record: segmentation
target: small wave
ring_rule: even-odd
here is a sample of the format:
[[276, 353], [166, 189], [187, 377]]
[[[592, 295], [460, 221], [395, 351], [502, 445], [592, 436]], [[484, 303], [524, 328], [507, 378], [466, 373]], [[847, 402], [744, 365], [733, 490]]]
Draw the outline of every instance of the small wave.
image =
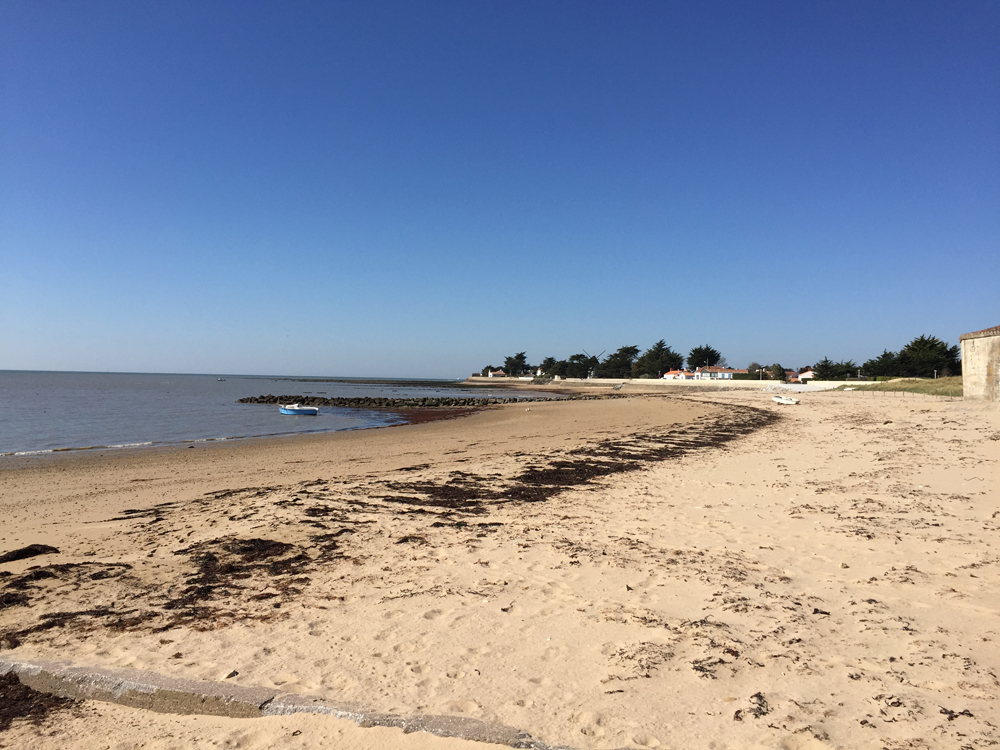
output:
[[[16, 451], [0, 452], [0, 458], [41, 455], [83, 451], [139, 448], [157, 445], [191, 445], [212, 442], [219, 442], [259, 438], [282, 437], [298, 435], [370, 429], [406, 424], [406, 420], [390, 413], [379, 412], [360, 424], [354, 425], [350, 424], [337, 426], [332, 429], [326, 427], [310, 430], [281, 431], [231, 435], [227, 436], [168, 441], [147, 441], [128, 443], [62, 447], [25, 451]], [[346, 409], [345, 411], [364, 413], [365, 409]]]
[[26, 451], [20, 451], [0, 453], [0, 457], [28, 456], [67, 452], [84, 451], [106, 449], [117, 449], [149, 446], [158, 444], [158, 441], [149, 441], [144, 442], [121, 444], [64, 447]]

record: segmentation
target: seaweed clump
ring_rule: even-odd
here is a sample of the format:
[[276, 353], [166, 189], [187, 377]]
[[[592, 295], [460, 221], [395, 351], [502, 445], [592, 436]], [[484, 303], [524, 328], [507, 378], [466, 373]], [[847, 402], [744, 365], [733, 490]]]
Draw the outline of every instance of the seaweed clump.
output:
[[38, 727], [54, 712], [77, 706], [79, 702], [75, 700], [37, 691], [21, 683], [17, 675], [12, 671], [0, 676], [0, 732], [8, 730], [15, 719], [27, 720]]

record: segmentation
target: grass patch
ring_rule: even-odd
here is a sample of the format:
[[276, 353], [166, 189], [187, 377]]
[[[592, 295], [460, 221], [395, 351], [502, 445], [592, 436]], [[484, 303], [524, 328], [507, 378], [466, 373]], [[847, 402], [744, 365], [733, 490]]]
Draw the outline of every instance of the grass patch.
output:
[[962, 376], [953, 376], [934, 379], [923, 379], [911, 378], [880, 382], [854, 386], [839, 386], [837, 390], [844, 390], [845, 387], [860, 391], [885, 391], [908, 392], [951, 397], [963, 397], [963, 381]]

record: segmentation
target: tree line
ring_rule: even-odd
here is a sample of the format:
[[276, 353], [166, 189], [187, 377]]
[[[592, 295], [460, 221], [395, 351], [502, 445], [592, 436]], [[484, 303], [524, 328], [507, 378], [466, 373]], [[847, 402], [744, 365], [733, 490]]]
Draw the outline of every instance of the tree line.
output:
[[[479, 374], [485, 376], [499, 368], [508, 376], [534, 375], [539, 369], [544, 377], [577, 378], [658, 378], [669, 371], [682, 369], [685, 363], [685, 357], [671, 348], [664, 340], [660, 340], [641, 353], [639, 347], [633, 345], [623, 346], [602, 359], [584, 352], [575, 354], [566, 359], [558, 360], [553, 357], [545, 357], [539, 365], [528, 364], [525, 351], [505, 357], [502, 369], [488, 364]], [[725, 359], [718, 350], [708, 345], [693, 347], [686, 359], [689, 369], [707, 366], [725, 365]]]
[[[658, 378], [669, 371], [684, 369], [685, 362], [689, 370], [707, 366], [728, 366], [720, 351], [709, 345], [696, 346], [684, 357], [661, 339], [641, 353], [639, 347], [632, 345], [622, 347], [605, 357], [591, 355], [584, 351], [560, 360], [547, 356], [537, 365], [529, 364], [525, 351], [505, 357], [503, 366], [486, 365], [478, 374], [486, 376], [492, 371], [502, 370], [506, 375], [513, 377], [535, 375], [539, 370], [544, 377], [577, 378]], [[817, 380], [840, 380], [859, 377], [907, 377], [928, 378], [962, 374], [959, 346], [951, 346], [934, 336], [920, 335], [897, 352], [888, 350], [860, 365], [852, 360], [835, 362], [826, 357], [811, 367]], [[777, 363], [766, 367], [752, 361], [747, 367], [748, 373], [736, 377], [763, 378], [785, 380], [785, 368]]]
[[959, 346], [950, 346], [945, 342], [933, 336], [921, 335], [914, 339], [897, 352], [886, 349], [882, 354], [859, 365], [851, 360], [833, 362], [827, 356], [812, 367], [816, 380], [840, 380], [857, 377], [901, 377], [922, 378], [943, 377], [962, 374]]

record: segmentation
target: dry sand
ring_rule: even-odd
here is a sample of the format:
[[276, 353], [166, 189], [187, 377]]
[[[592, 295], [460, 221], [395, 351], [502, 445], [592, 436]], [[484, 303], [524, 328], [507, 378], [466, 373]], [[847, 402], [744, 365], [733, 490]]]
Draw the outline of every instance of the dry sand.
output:
[[[777, 407], [764, 392], [721, 392], [502, 407], [452, 421], [359, 432], [149, 451], [6, 460], [0, 467], [0, 553], [37, 542], [59, 547], [58, 553], [0, 565], [0, 641], [10, 646], [0, 657], [66, 659], [77, 665], [144, 669], [181, 677], [261, 685], [398, 715], [449, 714], [515, 727], [546, 743], [574, 747], [986, 748], [999, 742], [1000, 413], [995, 405], [837, 393], [804, 394], [798, 407]], [[91, 702], [35, 726], [17, 721], [0, 739], [8, 747], [474, 747], [475, 743], [304, 715], [253, 719], [165, 715]]]

